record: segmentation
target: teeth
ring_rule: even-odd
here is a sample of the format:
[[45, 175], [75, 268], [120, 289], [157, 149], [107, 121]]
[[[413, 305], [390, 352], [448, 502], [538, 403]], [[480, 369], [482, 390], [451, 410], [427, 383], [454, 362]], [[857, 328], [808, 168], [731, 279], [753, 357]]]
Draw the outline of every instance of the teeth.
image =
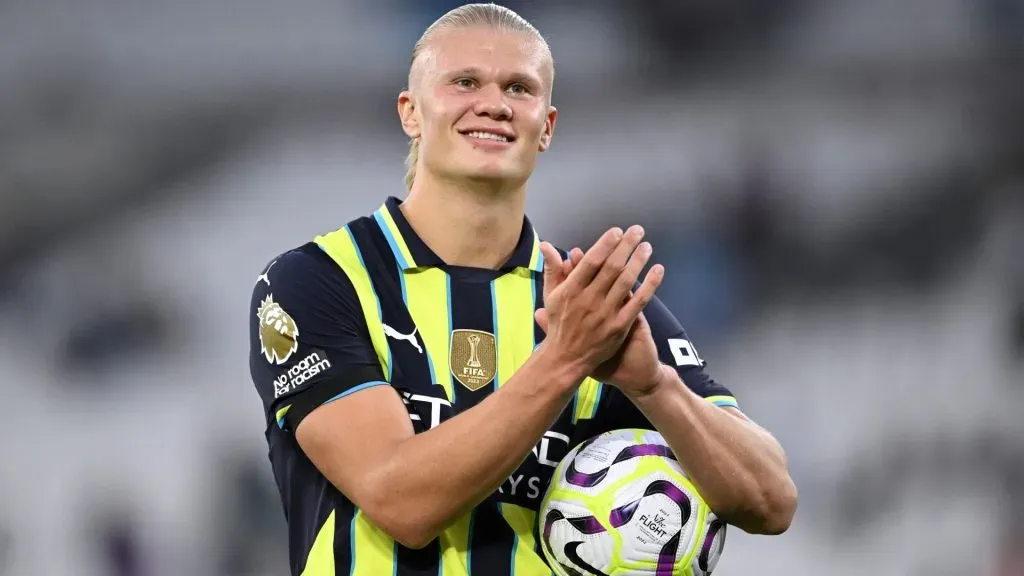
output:
[[493, 140], [503, 142], [507, 142], [510, 140], [508, 138], [502, 135], [478, 131], [468, 132], [467, 136], [468, 135], [477, 138]]

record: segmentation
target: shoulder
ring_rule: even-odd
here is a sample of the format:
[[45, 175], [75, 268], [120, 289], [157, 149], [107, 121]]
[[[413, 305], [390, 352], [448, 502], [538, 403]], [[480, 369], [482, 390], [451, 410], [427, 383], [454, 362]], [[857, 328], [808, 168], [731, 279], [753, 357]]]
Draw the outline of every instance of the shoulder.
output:
[[282, 277], [286, 278], [297, 275], [323, 275], [329, 271], [330, 259], [323, 252], [315, 242], [308, 242], [300, 246], [292, 248], [271, 258], [265, 268], [263, 273], [277, 277]]
[[269, 302], [300, 315], [311, 317], [326, 316], [335, 321], [338, 314], [347, 314], [357, 303], [357, 298], [353, 285], [347, 276], [327, 254], [316, 243], [310, 242], [277, 255], [269, 261], [257, 275], [252, 295], [253, 304], [259, 307]]
[[344, 276], [330, 257], [314, 242], [309, 242], [298, 247], [290, 249], [271, 258], [258, 275], [255, 287], [257, 291], [263, 290], [291, 292], [302, 289], [313, 289], [344, 281]]

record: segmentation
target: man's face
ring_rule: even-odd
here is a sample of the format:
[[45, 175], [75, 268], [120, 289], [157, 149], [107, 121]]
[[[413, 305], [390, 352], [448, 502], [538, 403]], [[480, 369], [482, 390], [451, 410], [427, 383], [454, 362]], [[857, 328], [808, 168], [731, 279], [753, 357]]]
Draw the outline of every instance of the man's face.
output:
[[524, 183], [534, 169], [537, 153], [550, 145], [557, 113], [550, 103], [552, 62], [537, 40], [523, 34], [499, 32], [488, 28], [444, 29], [433, 35], [411, 71], [410, 89], [399, 96], [399, 110], [406, 133], [413, 138], [420, 138], [420, 154], [427, 169], [443, 178]]

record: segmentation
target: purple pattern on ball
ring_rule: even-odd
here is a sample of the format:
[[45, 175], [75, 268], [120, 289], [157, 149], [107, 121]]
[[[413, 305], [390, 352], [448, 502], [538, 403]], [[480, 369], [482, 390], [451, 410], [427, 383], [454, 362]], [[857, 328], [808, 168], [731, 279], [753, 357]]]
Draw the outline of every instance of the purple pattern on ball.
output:
[[577, 471], [575, 467], [575, 461], [570, 463], [566, 473], [566, 482], [572, 485], [589, 488], [599, 484], [606, 476], [608, 472], [609, 468], [604, 468], [594, 473], [589, 474]]
[[545, 540], [549, 538], [554, 523], [560, 520], [565, 520], [580, 532], [589, 535], [601, 533], [606, 531], [597, 518], [593, 516], [587, 516], [571, 518], [566, 517], [560, 510], [551, 510], [546, 516], [542, 533]]
[[656, 576], [672, 576], [675, 565], [675, 561], [680, 539], [680, 533], [677, 532], [664, 546], [659, 554], [656, 572]]
[[666, 496], [680, 507], [681, 515], [681, 524], [684, 525], [689, 519], [691, 512], [691, 507], [689, 497], [676, 485], [664, 480], [658, 480], [651, 483], [645, 491], [644, 496], [650, 496], [656, 494], [661, 494]]
[[601, 525], [598, 519], [593, 516], [586, 516], [588, 517], [583, 517], [567, 519], [569, 523], [582, 533], [589, 535], [601, 533], [606, 531], [605, 527]]
[[[716, 519], [710, 525], [700, 553], [698, 557], [698, 567], [708, 573], [712, 554], [719, 553], [724, 548], [725, 532], [726, 528], [724, 522]], [[716, 544], [716, 538], [721, 531], [721, 538], [717, 540], [717, 547]]]
[[543, 531], [543, 537], [546, 542], [550, 536], [552, 525], [558, 520], [566, 518], [559, 510], [551, 510], [546, 516]]
[[[651, 483], [645, 491], [645, 497], [656, 494], [662, 494], [666, 496], [678, 505], [680, 509], [680, 524], [685, 525], [691, 516], [691, 506], [689, 498], [679, 487], [667, 481], [658, 480]], [[672, 576], [676, 553], [680, 542], [681, 532], [677, 532], [665, 545], [660, 552], [656, 576]]]
[[681, 517], [681, 524], [685, 524], [689, 519], [691, 512], [690, 500], [686, 494], [675, 485], [665, 480], [657, 480], [648, 485], [641, 499], [630, 502], [618, 508], [612, 510], [610, 517], [611, 524], [617, 528], [627, 524], [634, 514], [642, 498], [657, 494], [665, 495], [680, 507]]
[[613, 527], [618, 528], [627, 524], [632, 518], [641, 500], [635, 500], [611, 511], [609, 519], [610, 522]]
[[655, 444], [641, 444], [628, 447], [622, 450], [614, 460], [613, 465], [632, 458], [646, 456], [659, 456], [676, 460], [675, 455], [668, 446]]
[[[611, 466], [633, 458], [648, 456], [658, 456], [675, 460], [676, 458], [668, 446], [653, 444], [641, 444], [627, 447], [620, 451], [613, 460], [612, 464], [593, 473], [584, 473], [577, 470], [575, 466], [575, 458], [570, 462], [565, 474], [567, 482], [571, 485], [588, 488], [598, 485], [607, 475]], [[578, 454], [583, 452], [582, 448]]]

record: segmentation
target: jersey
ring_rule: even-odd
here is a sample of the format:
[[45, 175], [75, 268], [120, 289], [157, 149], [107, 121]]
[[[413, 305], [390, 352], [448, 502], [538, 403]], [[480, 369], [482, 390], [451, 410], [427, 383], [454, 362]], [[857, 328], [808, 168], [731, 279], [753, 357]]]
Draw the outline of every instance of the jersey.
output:
[[[371, 387], [388, 385], [404, 403], [416, 433], [423, 433], [464, 412], [506, 384], [545, 336], [534, 320], [534, 311], [543, 305], [543, 263], [538, 237], [528, 219], [524, 219], [520, 240], [508, 263], [496, 271], [448, 266], [418, 237], [404, 218], [397, 198], [389, 198], [378, 211], [277, 257], [259, 275], [253, 292], [250, 331], [250, 371], [265, 411], [269, 456], [288, 524], [291, 574], [304, 576], [459, 575], [528, 576], [551, 574], [537, 544], [537, 511], [557, 463], [576, 445], [597, 434], [620, 428], [653, 428], [640, 411], [618, 389], [592, 379], [585, 380], [567, 407], [519, 467], [494, 493], [423, 549], [407, 549], [381, 530], [315, 468], [292, 434], [303, 418], [320, 406]], [[645, 310], [662, 362], [676, 367], [683, 381], [697, 394], [720, 406], [737, 406], [733, 393], [712, 379], [680, 324], [657, 298]]]

